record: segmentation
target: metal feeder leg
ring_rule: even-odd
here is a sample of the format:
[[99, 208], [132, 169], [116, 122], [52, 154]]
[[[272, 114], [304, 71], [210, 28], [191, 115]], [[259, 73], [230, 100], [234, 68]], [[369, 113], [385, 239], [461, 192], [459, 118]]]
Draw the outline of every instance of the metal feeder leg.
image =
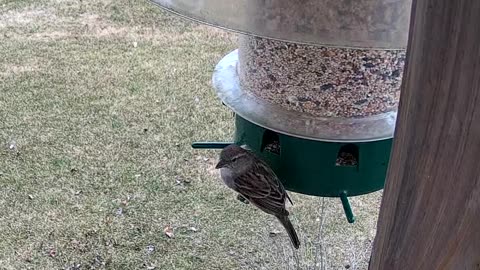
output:
[[222, 149], [233, 143], [223, 142], [195, 142], [190, 146], [195, 149]]
[[345, 192], [340, 193], [340, 197], [344, 211], [346, 215], [347, 219], [349, 223], [354, 223], [355, 219], [355, 217], [353, 214], [349, 201]]

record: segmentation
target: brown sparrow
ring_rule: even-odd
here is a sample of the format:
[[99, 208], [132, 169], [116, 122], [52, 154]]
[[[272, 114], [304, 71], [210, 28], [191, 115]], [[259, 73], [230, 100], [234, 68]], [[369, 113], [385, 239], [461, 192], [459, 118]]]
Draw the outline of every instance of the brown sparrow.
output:
[[251, 152], [233, 144], [224, 148], [221, 152], [218, 164], [216, 165], [216, 169], [220, 169], [221, 178], [227, 186], [237, 192], [248, 201], [266, 213], [274, 215], [282, 224], [285, 228], [292, 242], [293, 246], [298, 250], [300, 242], [293, 226], [288, 217], [289, 213], [285, 207], [286, 198], [292, 203], [281, 182], [269, 166]]

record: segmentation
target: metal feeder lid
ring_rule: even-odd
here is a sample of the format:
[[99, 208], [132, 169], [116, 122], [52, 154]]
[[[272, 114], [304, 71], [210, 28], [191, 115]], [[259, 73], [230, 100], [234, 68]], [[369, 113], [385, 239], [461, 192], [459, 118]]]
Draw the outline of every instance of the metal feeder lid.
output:
[[404, 49], [407, 43], [411, 6], [411, 0], [304, 0], [300, 1], [284, 0], [267, 1], [263, 0], [245, 0], [241, 1], [225, 0], [151, 0], [152, 2], [169, 11], [188, 18], [214, 26], [256, 36], [293, 42], [341, 47], [391, 49]]
[[242, 90], [237, 70], [238, 56], [238, 50], [235, 50], [224, 57], [216, 66], [213, 76], [213, 84], [221, 100], [236, 113], [243, 118], [262, 127], [284, 134], [312, 140], [336, 142], [367, 142], [388, 139], [393, 137], [397, 113], [393, 111], [372, 116], [355, 118], [331, 117], [318, 117], [294, 111], [288, 111], [278, 105], [272, 104], [255, 97], [247, 92]]

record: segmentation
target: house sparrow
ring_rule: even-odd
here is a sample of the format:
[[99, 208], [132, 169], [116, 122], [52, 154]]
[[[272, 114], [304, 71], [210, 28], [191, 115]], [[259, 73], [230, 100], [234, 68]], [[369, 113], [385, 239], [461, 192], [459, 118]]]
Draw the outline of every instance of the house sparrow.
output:
[[233, 144], [224, 148], [221, 152], [219, 161], [215, 168], [220, 170], [221, 178], [227, 186], [237, 192], [244, 198], [257, 207], [266, 213], [274, 215], [282, 224], [285, 228], [292, 242], [293, 246], [298, 250], [300, 242], [293, 226], [288, 217], [289, 213], [285, 207], [286, 198], [292, 203], [281, 182], [269, 166], [251, 152], [239, 146]]

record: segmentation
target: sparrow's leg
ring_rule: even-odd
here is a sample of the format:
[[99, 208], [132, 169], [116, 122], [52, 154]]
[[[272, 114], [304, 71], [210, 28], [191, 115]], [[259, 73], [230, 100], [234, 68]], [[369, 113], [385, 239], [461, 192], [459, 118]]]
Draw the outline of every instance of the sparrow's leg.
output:
[[249, 202], [246, 198], [239, 194], [237, 196], [237, 200], [238, 200], [243, 203], [248, 204], [249, 204]]

